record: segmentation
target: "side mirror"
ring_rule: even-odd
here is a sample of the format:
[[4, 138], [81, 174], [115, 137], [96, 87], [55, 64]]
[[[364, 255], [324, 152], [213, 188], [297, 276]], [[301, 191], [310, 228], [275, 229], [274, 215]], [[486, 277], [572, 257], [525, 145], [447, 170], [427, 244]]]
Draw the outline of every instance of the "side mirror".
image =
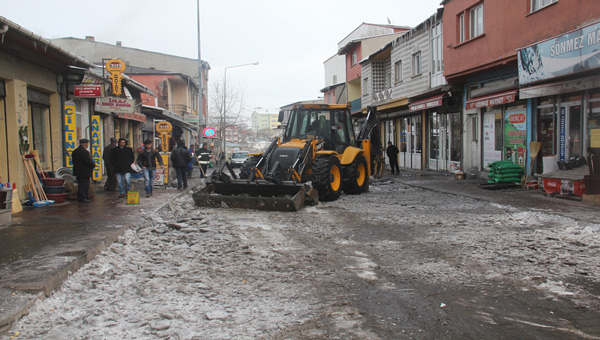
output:
[[278, 122], [283, 122], [284, 116], [284, 111], [282, 110], [283, 111], [279, 111], [278, 120]]

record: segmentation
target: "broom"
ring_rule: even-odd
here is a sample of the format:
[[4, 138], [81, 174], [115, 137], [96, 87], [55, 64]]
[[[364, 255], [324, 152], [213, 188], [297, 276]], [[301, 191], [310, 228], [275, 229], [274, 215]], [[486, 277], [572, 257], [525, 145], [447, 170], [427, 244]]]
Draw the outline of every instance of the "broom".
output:
[[521, 181], [521, 186], [524, 187], [528, 181], [531, 175], [533, 175], [533, 167], [535, 160], [537, 157], [541, 148], [542, 144], [543, 143], [539, 142], [531, 141], [529, 147], [530, 153], [530, 157], [531, 159], [527, 173], [523, 177]]

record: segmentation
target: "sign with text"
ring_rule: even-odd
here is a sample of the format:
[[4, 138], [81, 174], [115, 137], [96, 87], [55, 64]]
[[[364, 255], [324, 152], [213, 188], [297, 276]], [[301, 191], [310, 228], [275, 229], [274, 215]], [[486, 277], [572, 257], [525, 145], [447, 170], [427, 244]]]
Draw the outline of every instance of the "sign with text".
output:
[[102, 178], [102, 168], [101, 139], [100, 127], [101, 125], [101, 120], [99, 115], [91, 115], [90, 136], [90, 149], [91, 157], [96, 166], [93, 171], [92, 179], [95, 181], [100, 181]]
[[526, 84], [571, 74], [589, 71], [600, 67], [598, 60], [600, 57], [600, 22], [598, 22], [557, 37], [552, 38], [524, 48], [519, 50], [517, 54], [518, 60], [519, 84]]
[[95, 110], [99, 112], [108, 113], [134, 113], [135, 107], [135, 100], [131, 99], [120, 98], [114, 97], [101, 97], [96, 99], [95, 106]]
[[64, 126], [63, 130], [64, 134], [65, 164], [68, 169], [72, 171], [73, 169], [73, 165], [71, 156], [72, 152], [77, 146], [76, 121], [76, 106], [73, 104], [65, 104], [63, 114]]
[[102, 89], [103, 85], [99, 84], [87, 84], [83, 85], [75, 85], [74, 88], [74, 97], [91, 98], [102, 97]]

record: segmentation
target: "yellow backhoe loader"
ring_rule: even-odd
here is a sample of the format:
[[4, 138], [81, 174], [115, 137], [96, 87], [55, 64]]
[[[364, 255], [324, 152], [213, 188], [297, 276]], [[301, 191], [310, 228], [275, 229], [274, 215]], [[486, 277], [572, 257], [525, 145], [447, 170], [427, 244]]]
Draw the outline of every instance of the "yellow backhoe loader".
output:
[[[346, 105], [306, 104], [294, 106], [289, 113], [284, 133], [281, 137], [276, 137], [262, 154], [250, 154], [248, 159], [242, 166], [238, 176], [227, 162], [213, 172], [205, 188], [192, 194], [195, 203], [200, 206], [245, 208], [265, 210], [296, 211], [307, 204], [314, 205], [320, 201], [332, 201], [338, 199], [342, 191], [348, 194], [358, 194], [367, 191], [373, 157], [381, 151], [375, 108], [370, 108], [366, 121], [356, 138], [349, 109]], [[280, 111], [279, 122], [283, 121], [284, 113]]]

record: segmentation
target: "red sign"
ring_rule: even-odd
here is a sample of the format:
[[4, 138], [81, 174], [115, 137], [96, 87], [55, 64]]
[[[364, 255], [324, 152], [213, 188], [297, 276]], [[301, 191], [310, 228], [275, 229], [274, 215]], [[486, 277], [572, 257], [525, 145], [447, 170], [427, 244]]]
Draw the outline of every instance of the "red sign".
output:
[[121, 112], [116, 115], [120, 118], [137, 121], [144, 122], [146, 121], [146, 117], [144, 114], [134, 113], [125, 113]]
[[447, 94], [442, 94], [437, 96], [416, 102], [409, 105], [409, 109], [411, 112], [415, 111], [424, 110], [440, 106], [443, 104], [443, 99], [446, 95]]
[[215, 129], [211, 127], [208, 127], [203, 130], [203, 135], [207, 138], [213, 138], [215, 135]]
[[466, 108], [467, 110], [499, 105], [511, 103], [516, 100], [516, 95], [517, 91], [515, 90], [509, 92], [501, 93], [493, 95], [475, 98], [470, 99], [466, 104]]
[[74, 96], [77, 97], [94, 98], [98, 97], [102, 97], [102, 85], [100, 84], [87, 84], [83, 85], [75, 85], [74, 88]]
[[514, 114], [509, 116], [509, 122], [512, 124], [518, 124], [523, 123], [526, 121], [526, 117], [525, 114]]

